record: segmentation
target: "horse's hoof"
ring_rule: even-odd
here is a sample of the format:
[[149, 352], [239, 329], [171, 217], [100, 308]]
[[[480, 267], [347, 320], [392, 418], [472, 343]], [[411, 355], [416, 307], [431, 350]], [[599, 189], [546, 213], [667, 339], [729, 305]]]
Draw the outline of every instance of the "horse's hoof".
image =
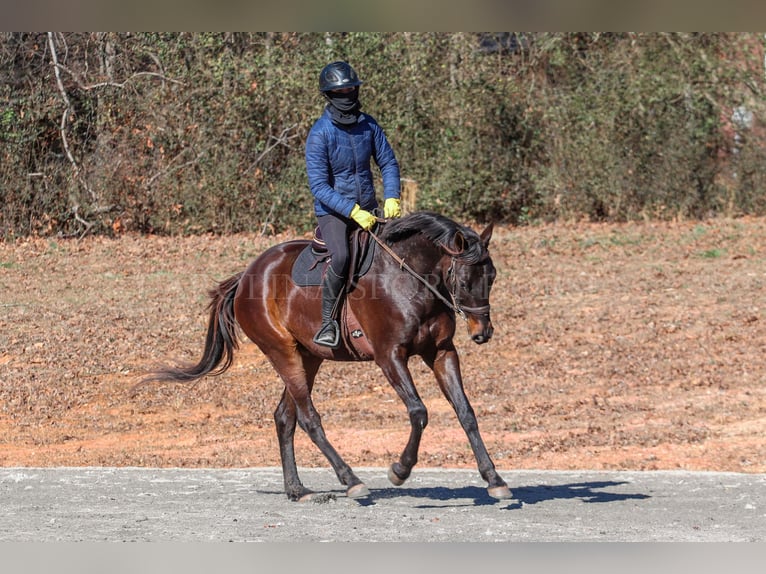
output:
[[394, 471], [391, 465], [388, 470], [388, 478], [391, 483], [395, 486], [399, 486], [403, 485], [406, 480], [399, 477]]
[[347, 488], [347, 497], [354, 499], [369, 497], [370, 496], [370, 492], [364, 483], [360, 483]]
[[297, 502], [303, 503], [308, 502], [312, 502], [318, 495], [318, 493], [309, 491], [301, 496], [297, 499]]
[[496, 499], [507, 499], [512, 498], [512, 494], [509, 488], [503, 485], [504, 486], [500, 486], [492, 487], [488, 488], [488, 495]]

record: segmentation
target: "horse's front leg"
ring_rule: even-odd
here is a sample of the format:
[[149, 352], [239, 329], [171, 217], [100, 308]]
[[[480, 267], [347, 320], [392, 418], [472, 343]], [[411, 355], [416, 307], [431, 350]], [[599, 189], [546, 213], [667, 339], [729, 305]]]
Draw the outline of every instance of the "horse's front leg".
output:
[[428, 423], [427, 409], [418, 394], [407, 365], [407, 356], [404, 350], [397, 349], [385, 360], [378, 362], [389, 382], [405, 405], [409, 416], [411, 429], [408, 441], [398, 461], [393, 463], [389, 469], [388, 476], [391, 483], [397, 486], [402, 485], [410, 475], [418, 459], [418, 452], [423, 432]]
[[454, 409], [461, 425], [467, 436], [477, 462], [478, 468], [481, 475], [488, 484], [488, 493], [493, 497], [499, 499], [511, 498], [511, 493], [505, 481], [500, 477], [481, 437], [475, 413], [465, 393], [460, 370], [458, 355], [454, 347], [438, 350], [432, 358], [424, 357], [427, 363], [432, 369], [443, 393]]

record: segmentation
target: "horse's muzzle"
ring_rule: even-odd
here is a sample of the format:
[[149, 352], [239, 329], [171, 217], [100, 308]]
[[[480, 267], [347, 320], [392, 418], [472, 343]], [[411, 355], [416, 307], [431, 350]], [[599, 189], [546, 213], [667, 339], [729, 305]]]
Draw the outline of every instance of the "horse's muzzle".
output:
[[478, 320], [469, 317], [469, 333], [473, 342], [477, 344], [483, 344], [488, 342], [493, 336], [494, 330], [491, 320], [487, 317], [486, 319]]

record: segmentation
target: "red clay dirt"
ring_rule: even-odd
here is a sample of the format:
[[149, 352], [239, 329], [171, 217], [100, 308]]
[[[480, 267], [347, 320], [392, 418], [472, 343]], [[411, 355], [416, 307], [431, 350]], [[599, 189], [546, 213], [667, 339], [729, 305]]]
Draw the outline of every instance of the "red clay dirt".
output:
[[[725, 219], [713, 221], [608, 225], [587, 224], [496, 228], [490, 249], [499, 272], [492, 299], [495, 338], [483, 347], [471, 343], [461, 323], [456, 339], [461, 356], [465, 384], [489, 449], [500, 469], [672, 469], [766, 472], [766, 219]], [[267, 247], [292, 236], [261, 237], [254, 235], [169, 237], [125, 235], [115, 238], [89, 237], [79, 240], [36, 238], [0, 244], [0, 466], [68, 466], [249, 467], [279, 465], [272, 415], [283, 386], [265, 358], [251, 342], [244, 341], [231, 370], [193, 385], [152, 385], [130, 393], [145, 372], [159, 363], [197, 361], [206, 329], [206, 290], [242, 268]], [[329, 437], [353, 466], [386, 466], [396, 459], [409, 434], [406, 411], [377, 368], [369, 363], [324, 364], [318, 378], [314, 397]], [[473, 456], [455, 416], [421, 361], [414, 357], [410, 366], [431, 418], [421, 447], [420, 466], [474, 468]], [[297, 445], [300, 466], [328, 466], [319, 452], [299, 430]]]

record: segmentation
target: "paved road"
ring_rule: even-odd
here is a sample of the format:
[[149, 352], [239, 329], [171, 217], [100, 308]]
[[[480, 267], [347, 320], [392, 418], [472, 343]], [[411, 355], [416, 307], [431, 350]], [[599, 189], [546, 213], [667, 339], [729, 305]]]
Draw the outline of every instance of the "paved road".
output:
[[639, 541], [766, 541], [766, 474], [667, 472], [571, 472], [503, 471], [515, 498], [501, 502], [489, 498], [477, 472], [469, 470], [416, 469], [411, 479], [401, 488], [388, 484], [385, 469], [363, 468], [357, 472], [371, 490], [371, 499], [349, 500], [329, 469], [303, 469], [304, 484], [327, 493], [320, 502], [290, 503], [282, 493], [281, 471], [274, 468], [234, 469], [50, 468], [0, 468], [0, 541], [380, 541], [442, 542]]

